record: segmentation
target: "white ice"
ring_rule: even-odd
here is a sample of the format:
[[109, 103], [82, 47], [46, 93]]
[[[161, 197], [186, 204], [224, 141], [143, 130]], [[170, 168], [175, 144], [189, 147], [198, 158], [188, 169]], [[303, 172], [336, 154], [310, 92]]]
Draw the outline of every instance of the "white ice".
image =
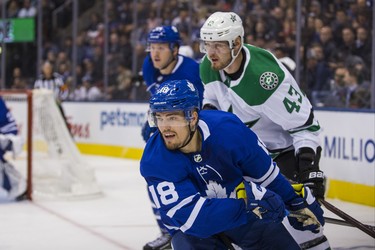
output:
[[[32, 202], [26, 201], [0, 204], [0, 250], [56, 250], [63, 249], [84, 250], [141, 249], [146, 242], [153, 240], [158, 236], [159, 232], [154, 219], [146, 191], [146, 185], [139, 172], [139, 161], [97, 156], [84, 156], [96, 170], [96, 176], [103, 192], [103, 196], [92, 199], [69, 201], [36, 201]], [[375, 239], [356, 228], [331, 224], [327, 223], [325, 227], [325, 233], [333, 249], [375, 249]], [[375, 208], [336, 200], [328, 199], [334, 205], [361, 222], [371, 225], [375, 225]], [[339, 218], [325, 209], [326, 217]]]

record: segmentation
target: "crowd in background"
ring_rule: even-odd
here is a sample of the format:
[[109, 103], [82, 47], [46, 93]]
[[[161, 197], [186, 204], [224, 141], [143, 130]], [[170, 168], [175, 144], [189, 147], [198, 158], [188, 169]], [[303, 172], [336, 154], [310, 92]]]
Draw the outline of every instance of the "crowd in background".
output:
[[[76, 42], [77, 48], [77, 67], [72, 69], [72, 53], [73, 41], [70, 33], [62, 35], [51, 27], [46, 20], [43, 32], [43, 61], [47, 60], [54, 66], [54, 71], [60, 75], [69, 91], [66, 100], [84, 101], [107, 100], [141, 101], [149, 99], [142, 82], [140, 73], [143, 60], [146, 55], [147, 37], [149, 30], [160, 25], [173, 25], [177, 27], [182, 37], [182, 44], [189, 49], [185, 54], [199, 61], [203, 56], [199, 50], [199, 30], [206, 18], [215, 11], [233, 11], [239, 14], [243, 20], [245, 31], [245, 42], [272, 51], [294, 74], [296, 69], [295, 60], [296, 28], [296, 0], [203, 0], [189, 1], [179, 0], [137, 1], [135, 10], [134, 1], [118, 0], [106, 0], [108, 14], [108, 42], [107, 72], [103, 72], [104, 54], [104, 30], [103, 1], [89, 1], [93, 5], [80, 10], [87, 12], [88, 18], [84, 26], [79, 29]], [[315, 0], [302, 2], [302, 27], [300, 69], [301, 78], [299, 83], [315, 106], [362, 108], [371, 108], [371, 93], [370, 89], [372, 57], [372, 0]], [[7, 60], [7, 88], [33, 88], [34, 81], [38, 78], [35, 68], [35, 44], [11, 45]], [[38, 15], [35, 0], [7, 0], [7, 18]], [[53, 10], [69, 1], [59, 0], [42, 0], [43, 15], [48, 21]], [[67, 7], [61, 28], [62, 30], [70, 23], [66, 16], [69, 11]], [[108, 78], [108, 86], [103, 85], [105, 73]], [[73, 70], [77, 77], [73, 87]], [[11, 46], [18, 47], [13, 51]], [[134, 12], [137, 11], [136, 22]]]

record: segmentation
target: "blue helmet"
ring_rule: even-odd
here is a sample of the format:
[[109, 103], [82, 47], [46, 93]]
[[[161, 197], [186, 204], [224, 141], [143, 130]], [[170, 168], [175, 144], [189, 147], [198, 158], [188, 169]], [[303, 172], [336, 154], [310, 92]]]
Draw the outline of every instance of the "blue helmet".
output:
[[175, 44], [179, 45], [181, 41], [180, 35], [176, 27], [174, 26], [159, 26], [150, 31], [148, 37], [147, 42], [150, 43], [166, 43]]
[[157, 112], [178, 111], [184, 111], [186, 119], [191, 119], [191, 113], [194, 109], [199, 111], [201, 107], [199, 95], [198, 91], [192, 83], [187, 80], [170, 80], [162, 83], [159, 87], [157, 91], [150, 100], [150, 110], [153, 115]]

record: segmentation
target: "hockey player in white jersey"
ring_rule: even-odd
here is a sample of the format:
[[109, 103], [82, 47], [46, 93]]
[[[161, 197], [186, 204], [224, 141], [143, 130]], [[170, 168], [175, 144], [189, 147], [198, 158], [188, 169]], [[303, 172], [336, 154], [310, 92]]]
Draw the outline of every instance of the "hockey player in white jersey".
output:
[[306, 186], [301, 185], [295, 188], [304, 193], [303, 198], [295, 193], [292, 186], [281, 173], [258, 137], [234, 115], [227, 112], [200, 110], [200, 102], [198, 92], [192, 83], [186, 80], [175, 80], [162, 83], [150, 101], [150, 124], [155, 124], [158, 129], [147, 142], [141, 161], [141, 173], [147, 182], [148, 188], [155, 206], [160, 210], [161, 219], [172, 236], [172, 249], [228, 249], [232, 243], [243, 249], [286, 249], [291, 250], [300, 248], [281, 222], [288, 213], [308, 215], [309, 219], [303, 218], [291, 220], [292, 225], [300, 230], [320, 231], [320, 225], [324, 225], [323, 211]]
[[9, 111], [4, 102], [0, 96], [0, 202], [5, 202], [21, 200], [26, 198], [26, 181], [24, 177], [15, 169], [13, 165], [4, 158], [6, 152], [10, 151], [14, 157], [18, 155], [22, 150], [23, 142], [21, 137], [17, 135], [18, 131], [17, 125], [12, 115]]
[[[232, 12], [216, 12], [209, 17], [200, 30], [201, 44], [201, 51], [206, 54], [200, 66], [200, 76], [205, 86], [204, 99], [204, 109], [215, 109], [232, 112], [240, 118], [242, 122], [254, 131], [264, 143], [283, 174], [292, 181], [305, 184], [310, 187], [314, 195], [318, 198], [324, 198], [324, 174], [319, 168], [319, 161], [321, 149], [318, 135], [320, 131], [320, 126], [314, 115], [312, 106], [290, 73], [276, 57], [266, 50], [244, 43], [244, 29], [240, 17]], [[305, 249], [329, 249], [329, 242], [320, 230], [320, 234], [308, 233], [303, 234], [288, 227], [292, 230], [297, 242]]]

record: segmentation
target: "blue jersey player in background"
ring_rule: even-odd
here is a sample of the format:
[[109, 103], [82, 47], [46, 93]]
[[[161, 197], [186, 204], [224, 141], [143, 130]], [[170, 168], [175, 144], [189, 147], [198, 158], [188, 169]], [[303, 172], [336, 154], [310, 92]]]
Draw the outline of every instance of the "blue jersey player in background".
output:
[[[199, 75], [199, 64], [191, 58], [179, 54], [179, 48], [181, 44], [181, 40], [180, 35], [176, 27], [172, 26], [161, 26], [153, 29], [148, 36], [148, 55], [144, 60], [142, 74], [147, 86], [147, 89], [151, 96], [155, 94], [161, 83], [168, 80], [188, 79], [198, 89], [200, 102], [202, 101], [204, 88]], [[160, 220], [159, 211], [155, 208], [153, 208], [155, 216], [162, 233], [157, 239], [148, 243], [144, 247], [145, 250], [152, 249], [163, 249], [170, 248], [170, 236]], [[156, 129], [149, 126], [147, 121], [142, 128], [142, 135], [146, 143], [150, 136]]]
[[292, 225], [300, 230], [318, 231], [324, 223], [323, 212], [308, 187], [298, 184], [293, 187], [282, 175], [258, 137], [241, 122], [238, 117], [228, 112], [200, 110], [201, 104], [198, 92], [194, 85], [187, 80], [164, 81], [150, 100], [150, 120], [158, 129], [147, 142], [141, 161], [141, 173], [148, 185], [148, 189], [155, 206], [159, 209], [162, 221], [171, 235], [173, 249], [224, 249], [233, 248], [232, 243], [244, 249], [301, 249], [297, 243], [281, 223], [289, 213], [300, 216], [294, 217], [290, 220]]
[[4, 156], [8, 151], [12, 152], [14, 157], [19, 154], [22, 150], [23, 143], [21, 138], [18, 134], [18, 130], [16, 122], [12, 115], [6, 106], [4, 101], [0, 96], [0, 202], [4, 202], [18, 200], [16, 201], [26, 198], [26, 181], [21, 175], [12, 165], [12, 164], [5, 159]]
[[[148, 47], [147, 49], [149, 53], [144, 60], [142, 71], [143, 78], [147, 86], [147, 90], [151, 96], [155, 93], [161, 83], [168, 80], [176, 80], [187, 79], [195, 85], [199, 92], [201, 100], [203, 97], [203, 92], [204, 88], [199, 75], [199, 64], [194, 60], [188, 57], [178, 54], [181, 41], [179, 33], [176, 27], [172, 26], [160, 26], [155, 28], [149, 33], [147, 43], [148, 41]], [[142, 135], [145, 141], [147, 141], [152, 132], [146, 123], [142, 131]]]

